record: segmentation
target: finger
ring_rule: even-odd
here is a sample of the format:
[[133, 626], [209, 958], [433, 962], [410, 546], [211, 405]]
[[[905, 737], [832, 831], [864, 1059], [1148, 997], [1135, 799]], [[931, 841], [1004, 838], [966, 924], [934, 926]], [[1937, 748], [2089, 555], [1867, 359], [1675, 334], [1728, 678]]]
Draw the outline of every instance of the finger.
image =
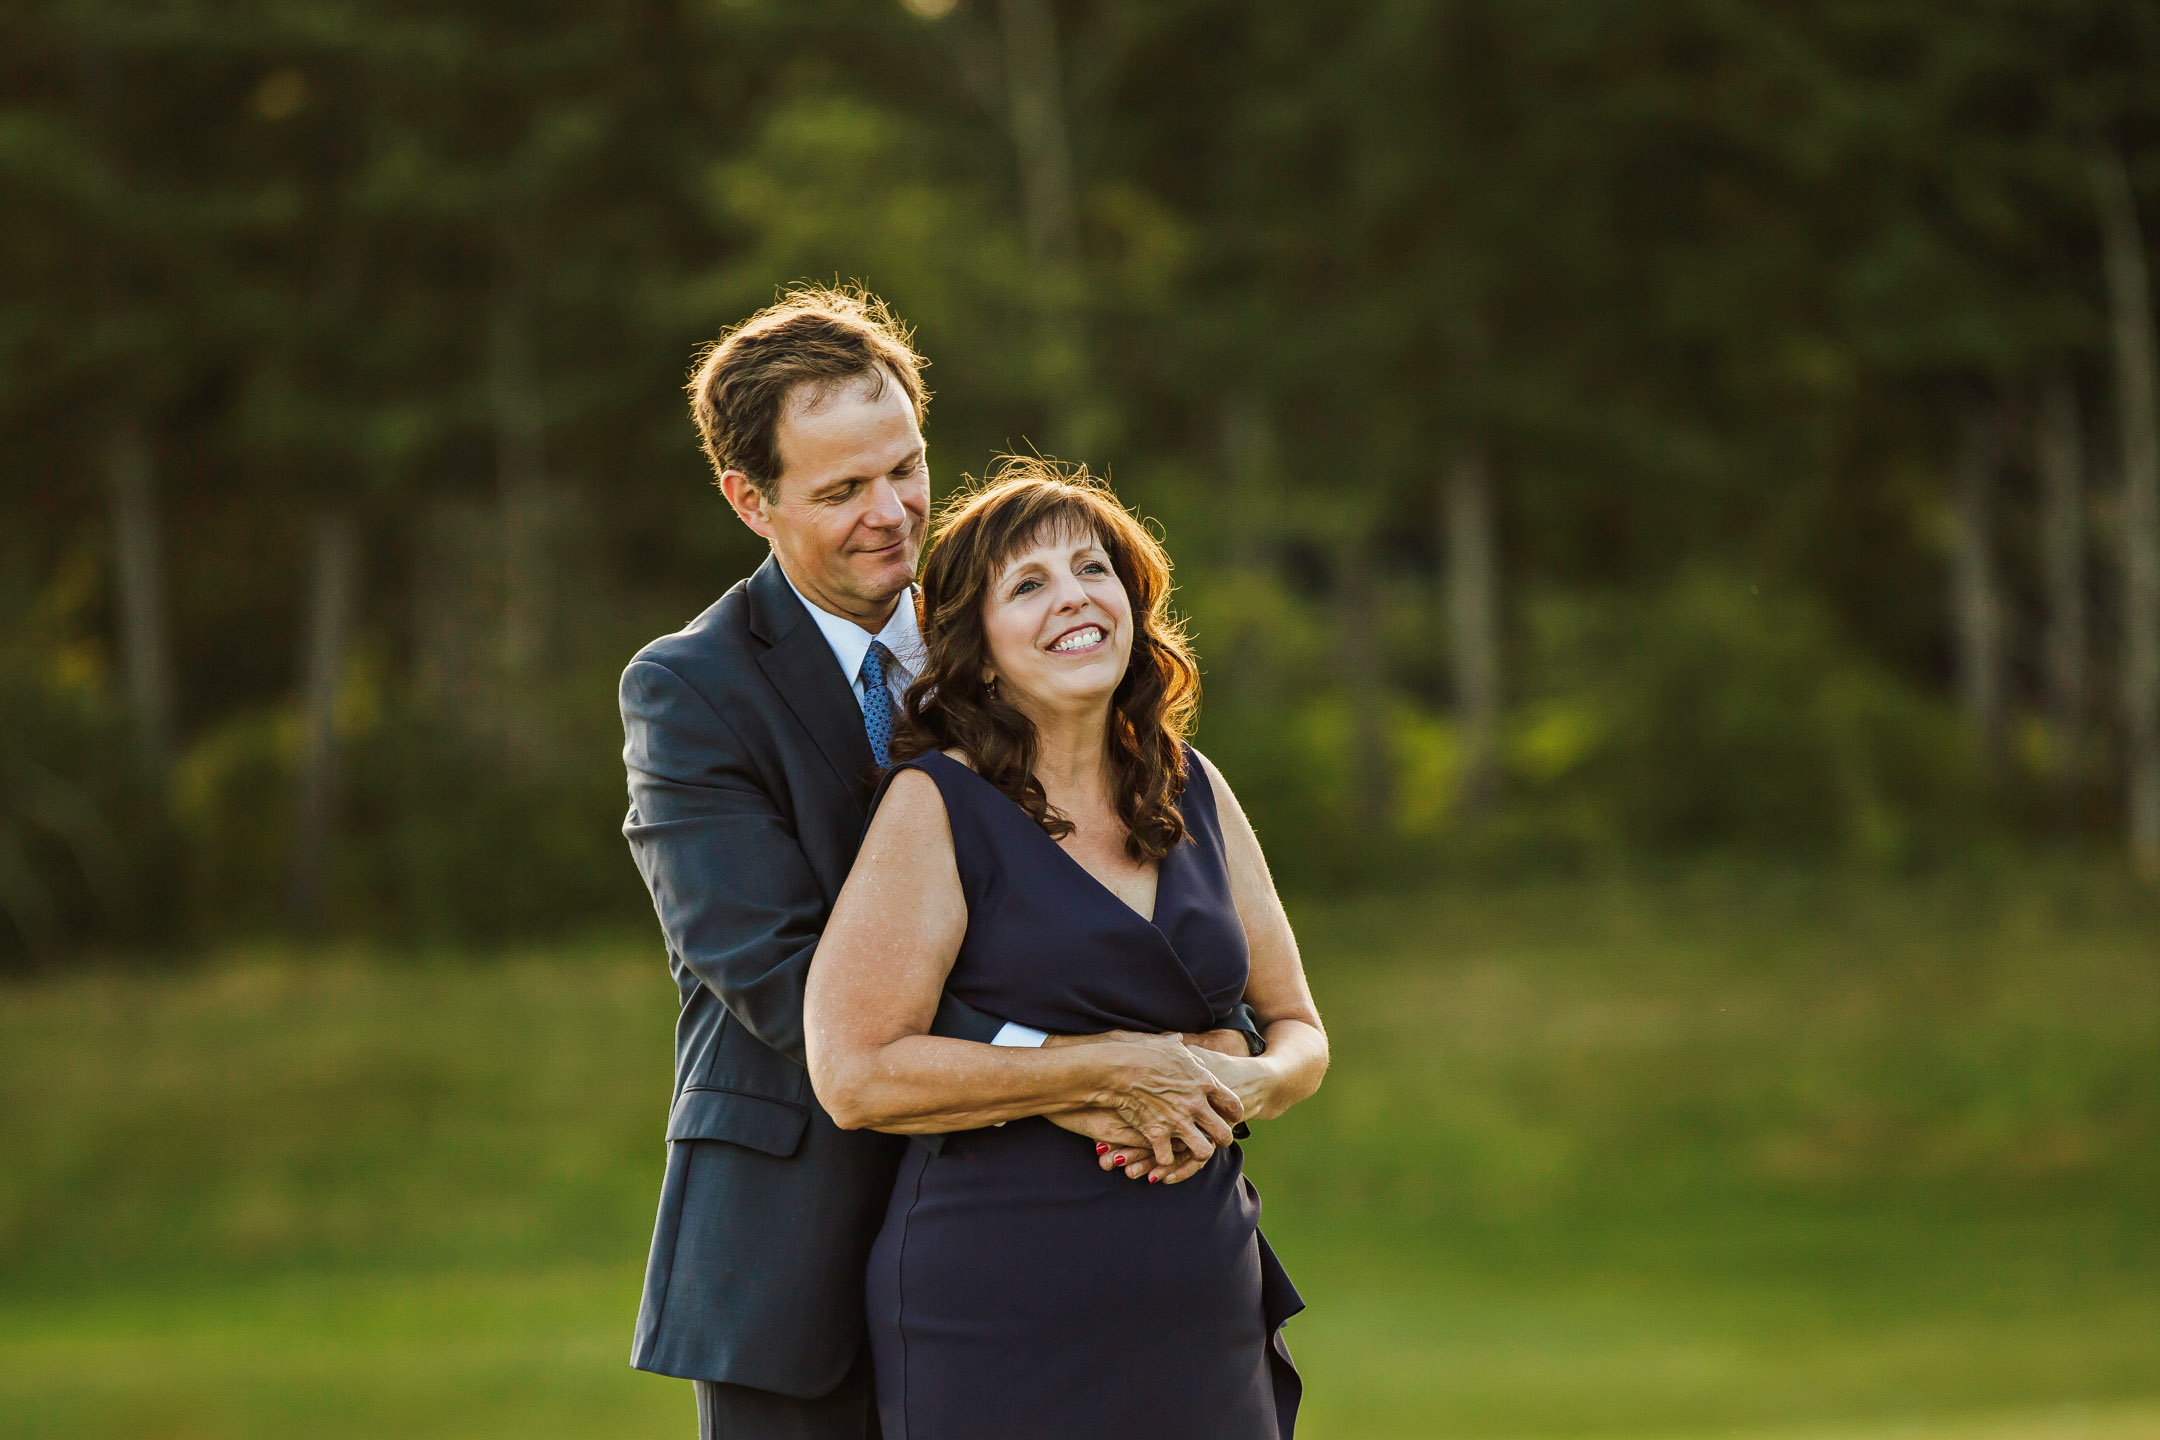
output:
[[1194, 1166], [1189, 1152], [1181, 1146], [1175, 1152], [1173, 1167], [1165, 1168], [1157, 1165], [1151, 1157], [1144, 1157], [1126, 1168], [1127, 1177], [1137, 1181], [1164, 1182], [1169, 1176], [1182, 1171], [1190, 1171]]
[[1198, 1107], [1194, 1120], [1205, 1132], [1217, 1148], [1227, 1146], [1235, 1139], [1232, 1121], [1227, 1120], [1212, 1105]]
[[1232, 1089], [1218, 1081], [1214, 1082], [1208, 1093], [1209, 1104], [1233, 1125], [1246, 1119], [1242, 1100]]
[[1187, 1152], [1173, 1170], [1154, 1172], [1149, 1178], [1153, 1181], [1166, 1184], [1179, 1183], [1197, 1174], [1207, 1166], [1211, 1158]]
[[1175, 1137], [1167, 1126], [1159, 1124], [1149, 1131], [1149, 1138], [1156, 1163], [1159, 1168], [1167, 1170], [1175, 1165]]
[[1161, 1183], [1168, 1184], [1176, 1184], [1190, 1178], [1205, 1168], [1207, 1162], [1196, 1159], [1190, 1159], [1175, 1171], [1163, 1176]]
[[1189, 1112], [1180, 1117], [1186, 1124], [1207, 1138], [1209, 1151], [1231, 1143], [1234, 1136], [1231, 1126], [1211, 1104], [1196, 1102], [1191, 1105]]
[[[1202, 1129], [1189, 1123], [1183, 1127], [1179, 1136], [1179, 1142], [1188, 1154], [1204, 1162], [1212, 1156], [1218, 1147], [1215, 1143]], [[1167, 1173], [1175, 1166], [1163, 1166]]]
[[1134, 1145], [1115, 1145], [1106, 1147], [1098, 1156], [1098, 1165], [1104, 1170], [1127, 1169], [1135, 1165], [1152, 1164], [1147, 1157], [1150, 1147], [1144, 1142]]
[[[1150, 1174], [1161, 1173], [1161, 1168], [1157, 1164], [1152, 1153], [1144, 1153], [1136, 1156], [1128, 1155], [1129, 1163], [1123, 1169], [1128, 1179], [1139, 1180], [1147, 1178]], [[1177, 1152], [1173, 1151], [1173, 1157], [1177, 1159]]]

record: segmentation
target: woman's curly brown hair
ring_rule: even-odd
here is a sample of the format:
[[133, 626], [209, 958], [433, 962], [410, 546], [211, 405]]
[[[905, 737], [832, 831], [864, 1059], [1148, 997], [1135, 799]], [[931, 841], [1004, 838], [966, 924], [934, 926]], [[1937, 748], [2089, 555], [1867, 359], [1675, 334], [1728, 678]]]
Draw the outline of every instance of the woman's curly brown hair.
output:
[[1076, 826], [1052, 808], [1034, 772], [1037, 738], [1034, 723], [996, 693], [984, 677], [989, 658], [984, 622], [985, 595], [1008, 563], [1047, 536], [1092, 534], [1106, 553], [1129, 599], [1134, 628], [1127, 670], [1113, 693], [1108, 738], [1118, 812], [1128, 831], [1126, 852], [1140, 864], [1160, 860], [1185, 837], [1179, 803], [1188, 776], [1183, 742], [1199, 706], [1199, 671], [1182, 625], [1170, 612], [1171, 563], [1161, 543], [1085, 468], [1067, 469], [1033, 456], [1000, 459], [985, 482], [952, 497], [940, 510], [921, 585], [927, 658], [923, 671], [908, 692], [890, 753], [896, 762], [948, 747], [963, 751], [979, 774], [1015, 802], [1055, 840], [1072, 834]]

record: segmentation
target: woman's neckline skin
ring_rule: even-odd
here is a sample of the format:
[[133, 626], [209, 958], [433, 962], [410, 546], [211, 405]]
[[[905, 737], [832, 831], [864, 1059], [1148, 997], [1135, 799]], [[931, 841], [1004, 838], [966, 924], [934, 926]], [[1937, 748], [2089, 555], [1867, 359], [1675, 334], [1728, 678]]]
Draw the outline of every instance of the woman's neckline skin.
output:
[[[1068, 789], [1062, 792], [1046, 781], [1039, 748], [1035, 776], [1052, 808], [1075, 823], [1075, 833], [1063, 838], [1043, 835], [1105, 892], [1152, 926], [1159, 908], [1162, 862], [1133, 863], [1124, 849], [1128, 833], [1111, 798], [1113, 773], [1107, 751], [1107, 724], [1100, 730], [1100, 755], [1093, 794], [1082, 798], [1093, 803], [1077, 804]], [[972, 771], [977, 771], [970, 757], [956, 747], [941, 753]], [[1085, 766], [1068, 764], [1068, 774]]]

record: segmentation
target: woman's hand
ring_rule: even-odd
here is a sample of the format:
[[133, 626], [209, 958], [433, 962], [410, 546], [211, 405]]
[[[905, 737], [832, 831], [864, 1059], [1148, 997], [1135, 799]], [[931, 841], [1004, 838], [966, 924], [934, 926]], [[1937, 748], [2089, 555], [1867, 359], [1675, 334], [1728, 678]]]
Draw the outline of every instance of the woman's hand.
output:
[[1210, 1158], [1199, 1157], [1181, 1145], [1175, 1148], [1171, 1165], [1167, 1168], [1159, 1164], [1151, 1151], [1134, 1152], [1113, 1147], [1098, 1156], [1099, 1167], [1107, 1171], [1121, 1169], [1129, 1180], [1153, 1183], [1175, 1184], [1196, 1174], [1210, 1162]]
[[[1159, 1163], [1152, 1142], [1111, 1107], [1063, 1112], [1046, 1116], [1053, 1124], [1094, 1142], [1099, 1166], [1106, 1171], [1122, 1169], [1131, 1180], [1155, 1183], [1176, 1183], [1198, 1172], [1208, 1161], [1181, 1143], [1173, 1143], [1172, 1163], [1166, 1168]], [[1244, 1033], [1227, 1029], [1195, 1034], [1157, 1036], [1138, 1032], [1113, 1031], [1088, 1035], [1054, 1036], [1045, 1041], [1045, 1048], [1178, 1039], [1192, 1050], [1211, 1049], [1226, 1055], [1248, 1053]]]
[[1098, 1158], [1114, 1152], [1135, 1154], [1152, 1150], [1146, 1138], [1127, 1124], [1115, 1111], [1107, 1108], [1093, 1108], [1055, 1113], [1043, 1117], [1058, 1127], [1095, 1142]]
[[1234, 1091], [1219, 1080], [1180, 1036], [1125, 1035], [1100, 1042], [1110, 1052], [1099, 1057], [1114, 1066], [1114, 1080], [1097, 1099], [1098, 1107], [1108, 1109], [1146, 1142], [1146, 1151], [1166, 1179], [1183, 1177], [1211, 1158], [1216, 1149], [1232, 1142], [1231, 1127], [1245, 1116], [1243, 1105]]
[[1245, 1119], [1254, 1120], [1273, 1118], [1282, 1108], [1274, 1104], [1278, 1069], [1264, 1056], [1251, 1056], [1243, 1053], [1228, 1054], [1218, 1050], [1193, 1048], [1191, 1052], [1220, 1082], [1239, 1097]]
[[1155, 1183], [1175, 1183], [1197, 1172], [1207, 1161], [1195, 1159], [1182, 1145], [1174, 1147], [1175, 1165], [1169, 1171], [1158, 1168], [1151, 1144], [1140, 1133], [1126, 1124], [1112, 1109], [1093, 1109], [1064, 1112], [1044, 1117], [1061, 1128], [1094, 1141], [1098, 1167], [1106, 1171], [1122, 1169], [1130, 1180], [1141, 1181], [1153, 1178]]

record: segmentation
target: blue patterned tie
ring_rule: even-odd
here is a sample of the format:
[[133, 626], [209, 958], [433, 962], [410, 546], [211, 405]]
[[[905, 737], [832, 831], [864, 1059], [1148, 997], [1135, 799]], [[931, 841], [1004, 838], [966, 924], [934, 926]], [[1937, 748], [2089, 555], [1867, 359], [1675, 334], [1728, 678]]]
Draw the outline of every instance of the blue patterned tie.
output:
[[873, 642], [866, 653], [859, 675], [864, 691], [864, 716], [869, 743], [876, 763], [881, 767], [889, 764], [890, 745], [895, 725], [895, 710], [886, 677], [885, 664], [892, 656], [880, 642]]

